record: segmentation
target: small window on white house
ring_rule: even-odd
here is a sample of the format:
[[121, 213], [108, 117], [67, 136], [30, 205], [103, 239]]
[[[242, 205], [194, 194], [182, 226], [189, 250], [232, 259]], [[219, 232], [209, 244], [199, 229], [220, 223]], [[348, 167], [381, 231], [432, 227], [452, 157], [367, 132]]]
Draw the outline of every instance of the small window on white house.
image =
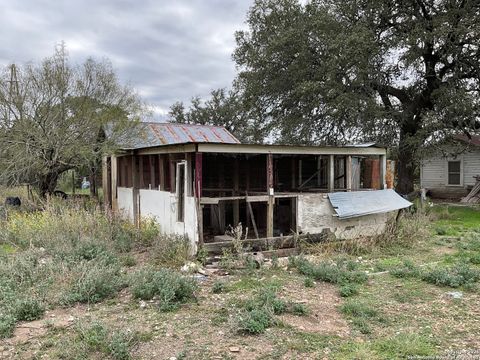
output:
[[448, 161], [448, 185], [461, 185], [461, 161]]

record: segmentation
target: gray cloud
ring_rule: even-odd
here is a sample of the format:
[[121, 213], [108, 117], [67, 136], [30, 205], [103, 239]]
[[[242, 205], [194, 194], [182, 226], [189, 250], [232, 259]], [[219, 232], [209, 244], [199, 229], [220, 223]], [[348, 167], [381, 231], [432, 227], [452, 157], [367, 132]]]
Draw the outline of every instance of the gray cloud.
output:
[[176, 101], [189, 101], [193, 95], [207, 96], [211, 89], [229, 86], [235, 74], [234, 64], [230, 58], [235, 45], [234, 31], [243, 28], [247, 11], [253, 0], [143, 0], [139, 1], [131, 0], [0, 0], [0, 31], [3, 35], [0, 53], [0, 64], [19, 63], [39, 60], [52, 54], [55, 44], [65, 40], [69, 55], [73, 62], [82, 62], [86, 57], [109, 58], [122, 81], [132, 84], [154, 109], [157, 117], [163, 118], [170, 105]]

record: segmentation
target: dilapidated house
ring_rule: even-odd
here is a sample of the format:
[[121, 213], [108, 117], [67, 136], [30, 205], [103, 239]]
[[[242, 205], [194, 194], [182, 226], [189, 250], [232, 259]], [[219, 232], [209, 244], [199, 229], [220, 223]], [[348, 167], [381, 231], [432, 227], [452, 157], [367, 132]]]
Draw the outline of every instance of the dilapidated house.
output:
[[143, 123], [143, 135], [115, 154], [104, 159], [104, 192], [107, 205], [116, 211], [120, 211], [137, 223], [144, 217], [155, 217], [163, 233], [184, 235], [189, 239], [195, 251], [199, 245], [213, 251], [232, 240], [229, 230], [241, 223], [242, 237], [253, 244], [272, 245], [276, 239], [284, 243], [294, 234], [332, 234], [341, 238], [349, 238], [359, 235], [370, 235], [383, 231], [389, 212], [409, 206], [408, 202], [386, 187], [385, 181], [386, 165], [386, 149], [373, 144], [365, 144], [339, 147], [242, 144], [223, 127], [162, 123]]

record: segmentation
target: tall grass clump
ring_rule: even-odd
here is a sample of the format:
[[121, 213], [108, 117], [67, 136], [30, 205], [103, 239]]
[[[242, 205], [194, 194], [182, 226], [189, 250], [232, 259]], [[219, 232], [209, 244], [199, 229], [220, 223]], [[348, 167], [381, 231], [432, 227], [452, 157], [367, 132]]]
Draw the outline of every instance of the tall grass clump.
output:
[[193, 278], [183, 276], [176, 272], [166, 269], [155, 270], [152, 268], [144, 268], [132, 274], [129, 281], [131, 291], [134, 297], [139, 299], [146, 300], [157, 299], [159, 302], [159, 309], [162, 311], [169, 311], [177, 308], [179, 304], [184, 303], [189, 300], [195, 299], [195, 292], [199, 286]]

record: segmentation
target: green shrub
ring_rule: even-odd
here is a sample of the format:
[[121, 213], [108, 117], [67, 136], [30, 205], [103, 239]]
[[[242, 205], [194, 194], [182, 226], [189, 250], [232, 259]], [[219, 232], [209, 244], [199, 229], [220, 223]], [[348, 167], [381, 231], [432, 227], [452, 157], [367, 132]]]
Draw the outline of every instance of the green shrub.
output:
[[441, 286], [458, 287], [466, 284], [470, 284], [476, 282], [480, 279], [480, 272], [477, 270], [470, 267], [466, 264], [461, 263], [450, 268], [439, 268], [427, 271], [422, 275], [422, 279], [427, 282], [432, 284]]
[[217, 280], [213, 283], [212, 288], [212, 292], [216, 294], [221, 293], [226, 291], [226, 284], [225, 282], [220, 280]]
[[175, 235], [162, 235], [155, 238], [151, 251], [152, 257], [156, 264], [173, 268], [177, 268], [184, 264], [188, 260], [190, 259], [190, 243], [187, 237]]
[[107, 298], [111, 297], [117, 293], [122, 286], [120, 279], [118, 266], [108, 266], [103, 263], [97, 263], [87, 262], [80, 264], [80, 272], [76, 274], [75, 279], [67, 294], [64, 295], [63, 302], [66, 304], [70, 304], [78, 302], [83, 303], [95, 303]]
[[259, 289], [256, 295], [244, 303], [242, 310], [237, 318], [237, 322], [238, 330], [243, 333], [257, 334], [263, 332], [269, 327], [275, 324], [276, 322], [274, 315], [279, 315], [287, 312], [300, 316], [305, 315], [308, 311], [307, 307], [302, 304], [289, 303], [284, 300], [277, 297], [277, 289], [273, 287], [264, 287], [266, 288]]
[[17, 301], [15, 305], [15, 318], [19, 321], [31, 321], [39, 319], [42, 317], [45, 311], [45, 307], [38, 300], [34, 299], [23, 299]]
[[342, 285], [339, 291], [340, 296], [345, 297], [349, 297], [358, 294], [358, 286], [355, 284], [347, 283], [343, 285]]
[[318, 264], [313, 264], [301, 256], [296, 258], [289, 258], [290, 266], [294, 267], [302, 274], [317, 280], [332, 283], [346, 283], [350, 282], [355, 283], [364, 283], [369, 279], [365, 272], [348, 269], [356, 269], [356, 265], [353, 265], [353, 262], [349, 261], [341, 261], [337, 264], [333, 263], [322, 262]]
[[80, 324], [76, 329], [79, 340], [85, 345], [88, 351], [101, 351], [101, 352], [106, 350], [106, 346], [108, 335], [108, 331], [106, 327], [102, 323], [98, 322], [94, 322], [87, 325]]
[[114, 332], [111, 337], [108, 346], [108, 350], [113, 359], [118, 360], [127, 360], [131, 359], [130, 349], [134, 341], [132, 340], [134, 339], [132, 335], [125, 332]]
[[354, 317], [373, 318], [377, 316], [378, 312], [374, 309], [367, 305], [367, 304], [356, 301], [350, 300], [341, 306], [341, 312], [346, 315]]
[[160, 310], [167, 311], [175, 308], [178, 303], [182, 303], [195, 298], [195, 292], [198, 286], [194, 279], [188, 278], [168, 269], [161, 269], [157, 271], [147, 268], [138, 271], [131, 276], [130, 283], [132, 293], [134, 297], [144, 300], [150, 300], [157, 296], [160, 302]]
[[295, 315], [299, 316], [303, 316], [307, 314], [308, 314], [308, 309], [306, 306], [306, 305], [298, 303], [293, 303], [292, 305], [291, 303], [291, 308], [290, 312]]
[[412, 261], [406, 260], [403, 265], [403, 266], [395, 268], [390, 271], [390, 274], [398, 278], [415, 278], [420, 276], [420, 272], [419, 268], [414, 265]]
[[253, 334], [258, 334], [262, 333], [269, 327], [274, 323], [273, 314], [267, 308], [261, 307], [263, 308], [255, 308], [251, 310], [243, 311], [239, 317], [237, 322], [239, 331], [244, 333]]
[[314, 287], [314, 280], [310, 277], [306, 277], [304, 281], [304, 286], [310, 288]]
[[135, 257], [134, 257], [131, 255], [126, 255], [122, 257], [121, 258], [120, 260], [122, 265], [126, 267], [132, 267], [136, 265], [137, 263]]
[[15, 329], [16, 320], [15, 319], [12, 315], [8, 314], [0, 314], [0, 339], [5, 338], [11, 337], [12, 336]]

